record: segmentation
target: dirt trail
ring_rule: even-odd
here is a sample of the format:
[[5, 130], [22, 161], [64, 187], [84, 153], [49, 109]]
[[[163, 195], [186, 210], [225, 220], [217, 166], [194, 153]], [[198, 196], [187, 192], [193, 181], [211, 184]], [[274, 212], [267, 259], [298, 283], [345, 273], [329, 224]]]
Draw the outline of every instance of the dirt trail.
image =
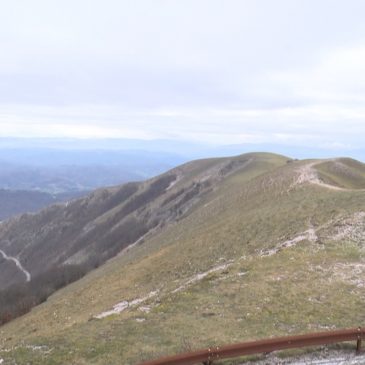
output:
[[27, 283], [28, 282], [31, 281], [31, 274], [25, 269], [24, 268], [18, 259], [14, 257], [9, 256], [2, 250], [0, 250], [0, 253], [3, 257], [6, 260], [14, 262], [17, 267], [20, 271], [22, 271], [26, 278]]
[[297, 170], [299, 174], [296, 180], [292, 185], [291, 187], [295, 187], [295, 186], [304, 184], [305, 183], [309, 183], [324, 187], [330, 189], [340, 191], [352, 190], [348, 189], [339, 187], [329, 184], [323, 182], [319, 177], [317, 172], [313, 167], [323, 162], [324, 161], [315, 161], [302, 166]]

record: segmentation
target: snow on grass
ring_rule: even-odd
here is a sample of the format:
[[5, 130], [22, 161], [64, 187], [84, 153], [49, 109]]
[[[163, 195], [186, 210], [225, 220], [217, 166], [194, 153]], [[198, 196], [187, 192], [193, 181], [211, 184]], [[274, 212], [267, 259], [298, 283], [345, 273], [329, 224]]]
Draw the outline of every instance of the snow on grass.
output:
[[111, 310], [100, 313], [100, 314], [95, 316], [94, 318], [101, 319], [107, 317], [111, 315], [118, 314], [122, 312], [128, 308], [133, 308], [157, 295], [159, 291], [157, 290], [158, 291], [153, 291], [148, 294], [147, 296], [140, 298], [135, 299], [131, 301], [122, 301], [113, 306]]
[[271, 256], [286, 248], [292, 247], [303, 241], [307, 240], [311, 242], [317, 242], [318, 238], [316, 233], [316, 229], [311, 228], [306, 231], [301, 233], [297, 236], [289, 240], [288, 240], [281, 242], [271, 249], [263, 250], [260, 252], [260, 256]]
[[200, 281], [209, 275], [209, 274], [224, 270], [226, 269], [234, 263], [231, 262], [229, 263], [217, 266], [205, 272], [197, 274], [191, 278], [182, 285], [180, 286], [176, 289], [172, 291], [172, 294], [174, 294], [181, 291], [194, 284]]

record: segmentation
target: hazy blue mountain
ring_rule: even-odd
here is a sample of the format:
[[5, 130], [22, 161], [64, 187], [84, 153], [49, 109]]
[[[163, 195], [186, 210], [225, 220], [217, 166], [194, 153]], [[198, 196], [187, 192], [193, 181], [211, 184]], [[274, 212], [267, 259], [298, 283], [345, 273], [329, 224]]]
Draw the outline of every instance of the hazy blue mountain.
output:
[[120, 150], [101, 145], [95, 148], [89, 142], [89, 146], [80, 142], [80, 145], [64, 143], [63, 147], [55, 141], [52, 148], [52, 140], [43, 141], [43, 146], [36, 146], [36, 140], [28, 140], [22, 147], [19, 140], [2, 140], [0, 144], [0, 188], [14, 190], [30, 190], [43, 191], [52, 193], [71, 192], [89, 190], [104, 186], [116, 185], [128, 181], [140, 181], [162, 173], [186, 161], [188, 159], [177, 154], [166, 152], [139, 150]]
[[[104, 153], [112, 151], [120, 158], [121, 154], [131, 155], [140, 158], [147, 155], [155, 160], [169, 162], [178, 164], [182, 162], [197, 158], [206, 158], [220, 156], [229, 156], [254, 151], [271, 151], [280, 154], [287, 155], [297, 158], [319, 158], [337, 157], [341, 155], [351, 156], [365, 162], [365, 149], [354, 148], [338, 149], [325, 146], [298, 146], [293, 143], [283, 144], [267, 143], [219, 145], [208, 144], [200, 141], [196, 142], [161, 139], [155, 140], [121, 139], [72, 139], [40, 138], [36, 139], [32, 138], [28, 139], [16, 138], [0, 138], [0, 153], [8, 153], [4, 150], [21, 150], [25, 151], [34, 150], [42, 151], [52, 149], [65, 152], [65, 158], [76, 151], [87, 151], [94, 150], [103, 151]], [[11, 156], [15, 159], [20, 159], [19, 154], [18, 157]]]
[[45, 207], [58, 202], [68, 201], [87, 194], [86, 190], [83, 192], [71, 193], [51, 194], [49, 193], [36, 191], [16, 190], [12, 190], [0, 189], [0, 221], [2, 221], [13, 216], [23, 213], [36, 212]]

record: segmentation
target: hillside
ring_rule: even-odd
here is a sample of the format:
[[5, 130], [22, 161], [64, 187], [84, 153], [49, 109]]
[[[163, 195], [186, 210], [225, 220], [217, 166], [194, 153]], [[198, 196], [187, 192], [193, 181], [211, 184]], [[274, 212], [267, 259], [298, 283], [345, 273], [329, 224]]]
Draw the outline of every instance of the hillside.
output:
[[141, 360], [184, 350], [269, 336], [338, 327], [355, 327], [364, 322], [365, 276], [365, 186], [364, 165], [351, 159], [293, 161], [281, 156], [266, 154], [249, 154], [231, 158], [195, 161], [146, 182], [129, 184], [117, 188], [100, 190], [67, 206], [54, 206], [37, 215], [27, 215], [4, 223], [1, 227], [1, 249], [18, 258], [33, 276], [40, 271], [36, 258], [41, 256], [42, 271], [51, 262], [58, 265], [83, 262], [96, 257], [108, 258], [127, 246], [121, 253], [80, 280], [59, 291], [29, 313], [1, 327], [0, 356], [6, 364], [25, 364], [31, 362], [39, 364], [134, 364]]
[[[24, 214], [2, 223], [0, 230], [0, 247], [7, 255], [18, 259], [26, 271], [33, 277], [65, 264], [88, 264], [94, 267], [112, 257], [122, 249], [135, 242], [147, 234], [160, 229], [167, 223], [176, 221], [190, 212], [192, 208], [204, 195], [213, 190], [220, 181], [237, 170], [247, 168], [249, 172], [254, 159], [248, 155], [243, 158], [203, 160], [184, 165], [158, 177], [141, 183], [129, 183], [118, 187], [101, 189], [86, 197], [62, 204], [56, 204], [37, 214]], [[11, 274], [0, 265], [1, 275], [0, 288], [24, 281], [16, 275]]]

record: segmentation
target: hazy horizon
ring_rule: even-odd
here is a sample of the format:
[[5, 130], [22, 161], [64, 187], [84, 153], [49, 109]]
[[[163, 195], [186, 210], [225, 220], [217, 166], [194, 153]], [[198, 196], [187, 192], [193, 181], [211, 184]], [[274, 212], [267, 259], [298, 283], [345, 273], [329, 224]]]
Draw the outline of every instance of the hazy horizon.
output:
[[[128, 156], [137, 156], [141, 158], [145, 157], [152, 161], [156, 159], [169, 161], [171, 167], [171, 161], [176, 161], [175, 165], [195, 159], [233, 156], [253, 152], [264, 152], [280, 154], [292, 158], [299, 159], [349, 157], [365, 162], [365, 148], [350, 150], [344, 155], [335, 150], [318, 149], [302, 146], [288, 146], [277, 144], [235, 144], [221, 145], [209, 143], [201, 143], [192, 141], [159, 139], [151, 140], [125, 139], [111, 138], [107, 139], [83, 138], [0, 138], [0, 153], [2, 152], [1, 160], [22, 161], [32, 165], [30, 157], [39, 151], [38, 156], [46, 159], [52, 161], [47, 151], [50, 150], [75, 152], [80, 151], [89, 151], [91, 159], [93, 152], [101, 151], [104, 155], [104, 164], [108, 157], [112, 162], [119, 153], [119, 160]], [[72, 161], [72, 154], [66, 157]], [[76, 159], [76, 164], [81, 162]]]
[[153, 1], [140, 0], [133, 2], [108, 0], [104, 2], [83, 0], [58, 2], [35, 0], [30, 3], [25, 1], [6, 2], [0, 6], [0, 38], [2, 46], [0, 65], [0, 138], [41, 138], [80, 139], [84, 141], [120, 139], [126, 141], [169, 141], [173, 144], [201, 146], [217, 152], [265, 150], [301, 158], [347, 156], [365, 160], [363, 137], [365, 133], [365, 25], [363, 18], [365, 3], [359, 0], [342, 1], [286, 0], [245, 0]]

